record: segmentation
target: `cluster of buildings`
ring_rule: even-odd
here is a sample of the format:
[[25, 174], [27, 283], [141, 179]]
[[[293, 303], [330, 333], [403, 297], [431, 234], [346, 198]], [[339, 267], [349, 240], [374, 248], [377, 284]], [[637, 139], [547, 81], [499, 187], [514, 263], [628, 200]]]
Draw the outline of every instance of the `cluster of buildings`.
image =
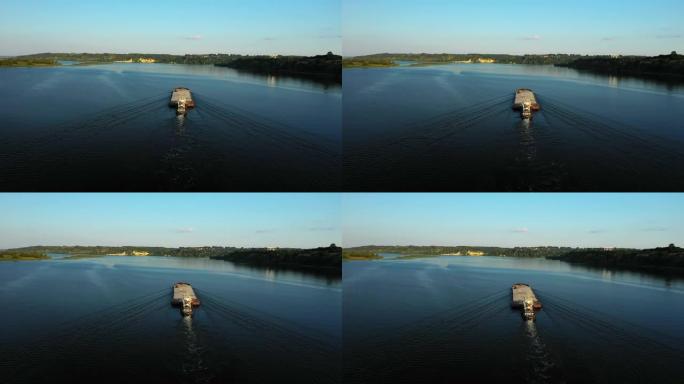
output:
[[[156, 61], [156, 59], [152, 58], [139, 58], [135, 61], [137, 62], [142, 63], [155, 63]], [[116, 61], [118, 63], [133, 63], [134, 61], [131, 57], [130, 59], [126, 60]]]
[[470, 256], [484, 256], [485, 253], [482, 251], [472, 250], [468, 250], [463, 254], [459, 251], [455, 253], [446, 253], [441, 255], [444, 256], [466, 256], [464, 255]]
[[489, 58], [477, 58], [476, 60], [470, 59], [463, 61], [455, 61], [455, 63], [470, 64], [475, 62], [478, 63], [487, 63], [487, 64], [491, 63], [495, 63], [495, 59]]
[[[135, 250], [131, 252], [132, 257], [133, 256], [146, 256], [150, 255], [150, 253], [146, 251], [135, 251]], [[108, 256], [126, 256], [128, 255], [127, 252], [123, 251], [124, 252], [116, 253], [112, 253], [106, 255]]]

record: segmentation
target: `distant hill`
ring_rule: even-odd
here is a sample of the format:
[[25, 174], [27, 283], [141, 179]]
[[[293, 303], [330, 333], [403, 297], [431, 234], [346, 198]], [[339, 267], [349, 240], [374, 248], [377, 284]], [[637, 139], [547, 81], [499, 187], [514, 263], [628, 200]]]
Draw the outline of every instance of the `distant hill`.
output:
[[650, 249], [639, 250], [631, 249], [616, 249], [612, 250], [600, 249], [585, 249], [572, 251], [562, 255], [551, 257], [551, 259], [561, 260], [572, 263], [577, 263], [600, 267], [625, 268], [625, 269], [668, 270], [672, 272], [684, 273], [684, 249], [671, 244], [667, 247], [661, 247]]
[[141, 59], [146, 62], [164, 63], [171, 64], [207, 64], [224, 63], [244, 56], [233, 54], [199, 54], [177, 55], [165, 54], [121, 53], [39, 53], [37, 54], [25, 55], [16, 57], [15, 60], [39, 60], [62, 61], [73, 61], [82, 64], [98, 64], [119, 62], [140, 62]]
[[677, 54], [675, 51], [668, 55], [663, 55], [652, 57], [639, 57], [635, 56], [617, 57], [596, 57], [582, 58], [566, 63], [556, 64], [559, 66], [568, 67], [581, 70], [620, 75], [639, 76], [670, 78], [684, 81], [684, 55]]
[[349, 57], [345, 58], [345, 67], [380, 66], [390, 66], [397, 61], [410, 61], [419, 64], [438, 64], [455, 63], [459, 62], [464, 63], [487, 63], [510, 64], [532, 64], [547, 65], [564, 63], [568, 63], [586, 56], [570, 54], [551, 54], [529, 55], [489, 54], [472, 53], [466, 54], [455, 54], [443, 53], [439, 54], [417, 53], [382, 53], [369, 55]]
[[238, 249], [234, 247], [219, 247], [215, 246], [199, 247], [180, 247], [176, 248], [141, 246], [44, 246], [33, 246], [13, 249], [9, 251], [67, 254], [76, 256], [85, 255], [99, 256], [119, 254], [133, 255], [133, 252], [145, 252], [150, 255], [163, 256], [190, 257], [208, 257], [216, 255], [221, 255]]
[[207, 257], [218, 260], [225, 260], [248, 265], [294, 269], [333, 269], [337, 272], [341, 270], [342, 249], [333, 244], [328, 247], [322, 247], [310, 249], [286, 248], [245, 248], [210, 246], [202, 247], [180, 247], [176, 248], [141, 246], [33, 246], [0, 251], [8, 259], [21, 259], [36, 258], [49, 253], [66, 254], [76, 258], [80, 257], [113, 255], [120, 256], [163, 256], [186, 257]]
[[372, 245], [357, 247], [345, 248], [345, 253], [361, 255], [369, 255], [383, 253], [394, 253], [404, 255], [448, 255], [499, 256], [522, 257], [544, 257], [559, 256], [575, 249], [576, 248], [564, 247], [543, 246], [537, 247], [512, 247], [508, 248], [504, 247], [478, 246], [378, 246]]
[[464, 246], [365, 246], [345, 248], [343, 252], [344, 260], [367, 260], [382, 259], [378, 254], [385, 253], [400, 254], [399, 259], [407, 259], [431, 256], [484, 256], [496, 256], [544, 258], [605, 268], [627, 269], [676, 274], [684, 274], [684, 249], [671, 244], [667, 247], [660, 247], [652, 249], [643, 249], [615, 248], [611, 249], [595, 248], [579, 248], [546, 246], [534, 247], [514, 247]]

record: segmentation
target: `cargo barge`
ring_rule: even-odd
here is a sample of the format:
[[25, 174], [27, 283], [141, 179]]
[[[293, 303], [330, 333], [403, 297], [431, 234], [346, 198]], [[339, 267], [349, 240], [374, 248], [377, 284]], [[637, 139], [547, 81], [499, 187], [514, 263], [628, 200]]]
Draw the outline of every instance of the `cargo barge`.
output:
[[182, 282], [178, 282], [173, 285], [173, 296], [171, 302], [172, 306], [179, 307], [182, 315], [185, 316], [192, 316], [193, 308], [200, 306], [200, 301], [197, 297], [192, 287], [189, 283]]
[[191, 91], [187, 88], [182, 87], [178, 87], [172, 91], [171, 98], [169, 104], [170, 107], [176, 108], [177, 115], [185, 115], [189, 109], [193, 109], [195, 107], [195, 103], [192, 97]]
[[512, 285], [512, 295], [511, 308], [520, 308], [523, 319], [535, 321], [537, 311], [541, 310], [542, 306], [541, 302], [537, 298], [529, 284], [517, 283]]
[[535, 95], [532, 90], [523, 88], [521, 88], [516, 90], [515, 97], [513, 105], [513, 109], [521, 111], [521, 115], [522, 119], [532, 119], [532, 113], [540, 110], [541, 108], [536, 99]]

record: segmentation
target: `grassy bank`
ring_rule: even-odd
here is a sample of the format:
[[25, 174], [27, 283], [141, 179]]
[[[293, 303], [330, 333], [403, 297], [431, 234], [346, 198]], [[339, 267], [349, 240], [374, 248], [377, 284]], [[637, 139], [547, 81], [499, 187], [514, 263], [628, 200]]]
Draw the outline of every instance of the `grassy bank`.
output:
[[347, 58], [342, 61], [343, 68], [373, 68], [394, 67], [398, 65], [394, 60], [390, 59], [365, 59]]
[[6, 59], [0, 59], [0, 67], [48, 67], [57, 66], [61, 65], [55, 60], [49, 59], [39, 59], [17, 58], [10, 58]]
[[343, 260], [349, 261], [372, 260], [383, 259], [383, 257], [374, 252], [366, 251], [361, 251], [349, 250], [345, 249], [342, 253]]
[[16, 261], [39, 260], [49, 259], [51, 258], [44, 253], [38, 252], [22, 252], [9, 250], [7, 251], [0, 251], [0, 261]]

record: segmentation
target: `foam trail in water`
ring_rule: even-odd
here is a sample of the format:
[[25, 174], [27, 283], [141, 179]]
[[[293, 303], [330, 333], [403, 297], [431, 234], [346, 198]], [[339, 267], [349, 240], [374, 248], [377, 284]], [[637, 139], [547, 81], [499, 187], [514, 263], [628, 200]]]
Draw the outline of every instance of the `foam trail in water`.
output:
[[201, 383], [210, 382], [211, 377], [208, 377], [209, 369], [206, 365], [204, 357], [205, 353], [205, 348], [199, 339], [197, 333], [193, 327], [193, 318], [190, 316], [184, 316], [182, 320], [182, 332], [184, 335], [184, 352], [182, 356], [182, 374], [187, 381], [197, 383]]
[[534, 384], [551, 382], [551, 370], [556, 366], [552, 359], [545, 344], [542, 340], [537, 330], [535, 322], [528, 320], [524, 324], [527, 343], [527, 350], [526, 359], [529, 366], [528, 375], [525, 382]]

